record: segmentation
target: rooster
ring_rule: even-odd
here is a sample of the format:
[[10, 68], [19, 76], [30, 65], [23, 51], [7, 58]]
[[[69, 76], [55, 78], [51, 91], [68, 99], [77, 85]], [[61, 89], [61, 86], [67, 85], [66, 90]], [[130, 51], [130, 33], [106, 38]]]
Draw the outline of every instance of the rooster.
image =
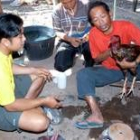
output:
[[[111, 50], [112, 56], [115, 60], [120, 61], [122, 61], [124, 59], [129, 62], [133, 62], [134, 60], [136, 63], [136, 59], [140, 53], [140, 46], [135, 44], [121, 44], [121, 41], [119, 36], [117, 35], [115, 35], [111, 37], [110, 42], [110, 46], [109, 46]], [[120, 94], [120, 98], [123, 99], [123, 97], [127, 97], [133, 94], [134, 86], [136, 80], [137, 70], [136, 72], [136, 67], [127, 69], [125, 69], [121, 67], [120, 67], [124, 74], [124, 78], [125, 76], [122, 92]], [[129, 90], [127, 90], [127, 82], [128, 80], [127, 73], [129, 70], [133, 77], [133, 79]], [[136, 64], [137, 66], [137, 63]]]

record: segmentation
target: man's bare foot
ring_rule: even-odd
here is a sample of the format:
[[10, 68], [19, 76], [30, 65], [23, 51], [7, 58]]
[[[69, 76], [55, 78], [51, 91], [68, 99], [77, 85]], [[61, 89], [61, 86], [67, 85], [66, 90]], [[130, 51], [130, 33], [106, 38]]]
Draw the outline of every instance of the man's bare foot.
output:
[[92, 122], [103, 123], [104, 121], [104, 120], [102, 116], [103, 115], [98, 115], [92, 114], [86, 119], [88, 122]]

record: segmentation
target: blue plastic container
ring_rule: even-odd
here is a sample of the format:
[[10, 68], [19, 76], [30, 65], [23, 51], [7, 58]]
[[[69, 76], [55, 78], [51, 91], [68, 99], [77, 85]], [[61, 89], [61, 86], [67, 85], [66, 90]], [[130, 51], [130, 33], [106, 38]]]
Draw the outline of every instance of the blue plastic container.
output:
[[24, 45], [28, 58], [31, 60], [40, 60], [45, 59], [51, 56], [53, 52], [55, 39], [55, 33], [53, 29], [45, 26], [26, 26], [28, 27], [24, 27], [24, 34], [26, 38], [25, 47]]

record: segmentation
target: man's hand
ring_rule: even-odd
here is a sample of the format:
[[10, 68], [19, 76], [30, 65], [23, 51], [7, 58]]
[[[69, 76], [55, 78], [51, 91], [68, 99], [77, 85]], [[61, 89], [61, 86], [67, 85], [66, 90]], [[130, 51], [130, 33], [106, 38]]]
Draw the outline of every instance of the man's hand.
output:
[[50, 81], [52, 80], [52, 76], [50, 72], [48, 72], [50, 71], [45, 68], [40, 68], [42, 67], [38, 68], [34, 68], [33, 72], [31, 73], [37, 76], [41, 76], [44, 77], [45, 80]]
[[88, 42], [89, 38], [89, 33], [88, 33], [84, 35], [82, 41], [83, 43]]
[[129, 62], [124, 59], [121, 61], [117, 61], [117, 64], [123, 69], [134, 68], [135, 66], [135, 62]]
[[72, 46], [76, 47], [80, 47], [79, 46], [82, 42], [82, 40], [78, 38], [76, 38], [70, 37], [69, 42], [70, 42]]

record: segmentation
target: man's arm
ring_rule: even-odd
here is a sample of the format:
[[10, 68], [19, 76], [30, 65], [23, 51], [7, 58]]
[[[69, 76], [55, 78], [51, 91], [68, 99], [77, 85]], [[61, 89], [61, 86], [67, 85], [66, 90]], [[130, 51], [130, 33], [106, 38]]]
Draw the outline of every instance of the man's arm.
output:
[[124, 69], [130, 68], [134, 68], [138, 66], [140, 62], [140, 54], [135, 61], [131, 62], [129, 62], [124, 59], [121, 61], [117, 61], [118, 64]]
[[57, 37], [68, 42], [72, 41], [71, 40], [71, 38], [67, 36], [67, 34], [63, 32], [56, 31], [56, 33]]
[[59, 37], [59, 38], [64, 40], [65, 41], [69, 42], [72, 46], [77, 47], [82, 43], [82, 40], [78, 38], [70, 37], [65, 33], [61, 32], [56, 32], [57, 37]]
[[34, 68], [32, 67], [22, 66], [15, 64], [13, 64], [13, 74], [31, 74], [34, 70]]
[[109, 48], [108, 50], [98, 55], [94, 60], [96, 63], [99, 63], [105, 60], [109, 57], [111, 57], [111, 52]]
[[79, 43], [82, 43], [81, 39], [76, 38], [68, 36], [68, 34], [66, 32], [65, 33], [61, 24], [61, 15], [60, 17], [61, 8], [59, 9], [58, 7], [58, 9], [54, 11], [52, 16], [53, 26], [54, 29], [58, 38], [63, 40], [69, 42], [72, 46], [77, 47], [81, 44]]
[[9, 111], [23, 111], [28, 110], [42, 106], [46, 106], [52, 108], [57, 108], [61, 106], [60, 102], [59, 102], [53, 97], [45, 97], [47, 98], [43, 98], [29, 99], [24, 98], [18, 99], [16, 99], [13, 103], [3, 106]]
[[19, 74], [27, 74], [31, 75], [31, 74], [39, 76], [48, 77], [48, 76], [51, 77], [51, 73], [49, 72], [50, 71], [45, 68], [41, 67], [34, 67], [22, 66], [15, 64], [13, 64], [13, 74], [16, 74], [14, 75]]

